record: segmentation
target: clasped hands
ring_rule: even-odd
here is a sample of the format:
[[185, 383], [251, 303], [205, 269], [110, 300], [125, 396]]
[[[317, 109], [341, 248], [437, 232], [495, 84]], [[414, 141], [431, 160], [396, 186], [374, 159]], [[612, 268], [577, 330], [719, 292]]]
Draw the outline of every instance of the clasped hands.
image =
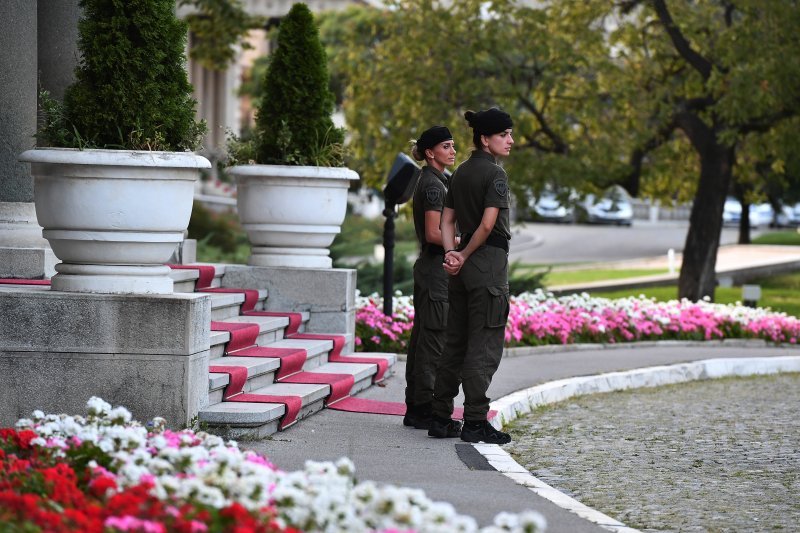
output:
[[443, 262], [443, 267], [446, 272], [451, 275], [457, 275], [462, 267], [466, 259], [463, 253], [455, 250], [450, 250], [445, 254]]

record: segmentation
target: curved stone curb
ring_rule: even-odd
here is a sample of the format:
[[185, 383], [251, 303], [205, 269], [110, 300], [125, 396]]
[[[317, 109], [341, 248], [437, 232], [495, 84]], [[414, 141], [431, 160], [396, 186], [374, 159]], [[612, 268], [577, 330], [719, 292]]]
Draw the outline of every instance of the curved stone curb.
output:
[[[800, 356], [780, 356], [776, 357], [731, 358], [717, 358], [680, 364], [648, 367], [638, 369], [556, 380], [510, 394], [492, 403], [490, 408], [498, 412], [490, 423], [499, 428], [538, 407], [555, 403], [577, 396], [645, 387], [653, 387], [699, 380], [735, 376], [765, 375], [786, 372], [800, 372]], [[633, 533], [638, 531], [570, 497], [538, 479], [520, 465], [500, 446], [487, 444], [473, 444], [477, 451], [482, 454], [493, 467], [517, 483], [528, 488], [539, 496], [608, 530], [623, 533]]]

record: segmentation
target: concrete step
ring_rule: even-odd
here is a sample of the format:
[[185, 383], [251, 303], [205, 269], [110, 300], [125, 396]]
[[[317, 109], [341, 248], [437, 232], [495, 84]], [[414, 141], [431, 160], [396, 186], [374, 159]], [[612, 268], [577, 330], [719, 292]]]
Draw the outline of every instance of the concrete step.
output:
[[357, 358], [361, 357], [368, 358], [382, 358], [387, 360], [388, 362], [389, 369], [384, 377], [389, 377], [392, 372], [392, 368], [397, 361], [398, 356], [394, 353], [382, 352], [358, 352], [354, 353], [342, 354], [342, 358], [346, 359], [349, 358]]
[[[227, 318], [221, 321], [229, 323], [254, 323], [259, 324], [260, 330], [256, 343], [259, 346], [267, 346], [278, 340], [283, 339], [286, 326], [289, 324], [289, 319], [284, 317], [272, 317], [250, 316], [245, 315], [243, 316], [236, 316]], [[212, 330], [210, 337], [210, 359], [212, 363], [215, 359], [223, 356], [225, 352], [226, 346], [232, 335], [226, 331], [216, 331]], [[303, 325], [309, 318], [309, 312], [302, 312], [302, 318]]]
[[[251, 392], [258, 388], [274, 383], [281, 363], [279, 358], [267, 357], [237, 356], [233, 354], [217, 358], [210, 362], [211, 366], [242, 366], [247, 368], [247, 381], [243, 388], [244, 392]], [[298, 340], [285, 339], [269, 344], [270, 348], [306, 349], [307, 357], [302, 369], [304, 371], [312, 370], [326, 364], [329, 351], [332, 347], [332, 341], [310, 340]], [[223, 401], [223, 393], [230, 380], [228, 373], [209, 372], [209, 406]]]
[[[196, 292], [203, 294], [210, 294], [212, 307], [211, 316], [212, 321], [221, 321], [241, 315], [241, 307], [245, 300], [245, 293], [225, 293], [205, 292], [201, 290]], [[258, 290], [258, 299], [255, 306], [256, 311], [262, 310], [264, 302], [267, 296], [267, 290]]]
[[[279, 430], [280, 419], [286, 414], [286, 407], [281, 403], [236, 402], [225, 401], [199, 411], [199, 420], [202, 425], [207, 426], [215, 433], [227, 438], [258, 438], [273, 434]], [[312, 384], [275, 383], [255, 390], [251, 394], [275, 396], [295, 396], [301, 398], [301, 407], [296, 419], [298, 421], [319, 411], [324, 408], [324, 400], [329, 395], [329, 385]]]
[[[181, 269], [172, 268], [170, 274], [174, 285], [173, 292], [195, 292], [196, 288], [196, 283], [200, 276], [200, 271], [189, 268], [179, 268]], [[215, 270], [213, 278], [209, 287], [221, 287], [221, 281], [225, 271], [225, 264], [203, 263], [193, 263], [197, 265], [213, 266]], [[193, 265], [181, 265], [186, 267], [190, 267]]]
[[[250, 402], [221, 401], [202, 410], [199, 415], [199, 420], [213, 431], [230, 438], [254, 437], [253, 438], [268, 436], [280, 430], [281, 419], [286, 413], [286, 408], [281, 404]], [[326, 384], [277, 382], [261, 387], [254, 387], [256, 380], [250, 381], [250, 366], [248, 366], [248, 383], [243, 392], [272, 396], [297, 395], [301, 397], [301, 408], [297, 416], [298, 421], [317, 412], [325, 407], [325, 403], [331, 392], [331, 386]], [[354, 362], [322, 363], [310, 370], [306, 367], [302, 370], [311, 374], [332, 374], [349, 375], [353, 377], [353, 384], [348, 395], [353, 395], [369, 387], [377, 370], [376, 365]], [[376, 357], [384, 358], [389, 362], [390, 368], [386, 376], [391, 373], [391, 368], [396, 361], [396, 355], [387, 353], [354, 353], [341, 356], [345, 358]], [[214, 374], [214, 386], [218, 387], [223, 383], [227, 384], [228, 374]], [[296, 374], [287, 379], [314, 381], [306, 375]], [[287, 348], [300, 340], [287, 339], [279, 342]], [[235, 356], [226, 356], [218, 361], [236, 362]]]
[[173, 291], [176, 293], [189, 293], [194, 292], [195, 284], [199, 276], [199, 272], [196, 270], [180, 270], [172, 269], [169, 275], [173, 282]]

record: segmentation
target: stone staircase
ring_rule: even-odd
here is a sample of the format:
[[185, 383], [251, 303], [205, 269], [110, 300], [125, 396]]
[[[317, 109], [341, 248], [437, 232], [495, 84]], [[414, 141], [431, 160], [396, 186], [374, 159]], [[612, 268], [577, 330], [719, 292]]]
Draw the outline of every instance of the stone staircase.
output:
[[388, 353], [368, 353], [346, 354], [346, 346], [354, 345], [352, 335], [305, 333], [310, 313], [265, 311], [267, 290], [222, 288], [225, 265], [174, 265], [171, 273], [175, 292], [207, 293], [211, 300], [211, 325], [207, 406], [201, 409], [198, 416], [201, 426], [230, 438], [261, 437], [275, 433], [388, 377], [397, 355]]

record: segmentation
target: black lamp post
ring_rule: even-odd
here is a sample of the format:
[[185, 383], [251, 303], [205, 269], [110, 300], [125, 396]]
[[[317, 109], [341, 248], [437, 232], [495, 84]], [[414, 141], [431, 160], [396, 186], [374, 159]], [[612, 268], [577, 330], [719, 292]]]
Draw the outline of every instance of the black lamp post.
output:
[[387, 183], [383, 191], [385, 203], [383, 214], [386, 218], [383, 237], [384, 257], [383, 289], [384, 295], [384, 314], [391, 317], [393, 305], [393, 258], [395, 234], [395, 226], [394, 221], [397, 206], [407, 202], [412, 196], [420, 171], [416, 163], [407, 155], [399, 152], [387, 176]]

